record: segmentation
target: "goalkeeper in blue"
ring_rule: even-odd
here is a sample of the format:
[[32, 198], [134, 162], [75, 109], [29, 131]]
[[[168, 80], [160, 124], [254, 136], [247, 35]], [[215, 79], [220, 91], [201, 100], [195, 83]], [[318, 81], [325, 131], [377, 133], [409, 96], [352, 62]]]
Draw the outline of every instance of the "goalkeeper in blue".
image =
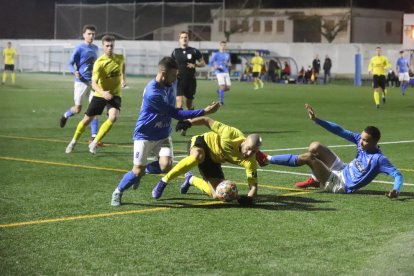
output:
[[[163, 57], [158, 64], [158, 72], [155, 78], [148, 83], [145, 88], [140, 112], [136, 124], [133, 136], [134, 143], [133, 166], [132, 170], [126, 173], [121, 180], [112, 195], [111, 206], [120, 206], [123, 192], [132, 186], [134, 190], [137, 189], [141, 179], [146, 173], [155, 174], [167, 173], [172, 167], [173, 152], [171, 136], [172, 126], [171, 127], [172, 119], [183, 120], [214, 113], [219, 109], [220, 104], [214, 102], [203, 109], [193, 110], [183, 110], [176, 107], [176, 99], [175, 84], [177, 77], [178, 69], [178, 65], [174, 59], [170, 57]], [[147, 159], [151, 156], [156, 160], [147, 164]]]
[[256, 153], [257, 160], [260, 165], [264, 165], [268, 163], [293, 167], [301, 166], [306, 164], [311, 168], [313, 175], [307, 181], [296, 183], [296, 187], [303, 188], [314, 187], [319, 188], [324, 191], [336, 193], [352, 193], [372, 182], [377, 175], [381, 173], [394, 177], [394, 184], [393, 189], [385, 194], [389, 198], [397, 198], [403, 186], [403, 176], [381, 151], [378, 144], [381, 135], [379, 129], [374, 126], [368, 126], [360, 133], [355, 133], [345, 129], [334, 123], [317, 118], [315, 113], [311, 106], [307, 104], [305, 106], [311, 119], [318, 125], [324, 128], [330, 132], [343, 138], [357, 145], [357, 150], [356, 157], [348, 164], [342, 162], [338, 156], [326, 146], [314, 141], [310, 144], [308, 152], [299, 155], [289, 154], [269, 156], [261, 152]]

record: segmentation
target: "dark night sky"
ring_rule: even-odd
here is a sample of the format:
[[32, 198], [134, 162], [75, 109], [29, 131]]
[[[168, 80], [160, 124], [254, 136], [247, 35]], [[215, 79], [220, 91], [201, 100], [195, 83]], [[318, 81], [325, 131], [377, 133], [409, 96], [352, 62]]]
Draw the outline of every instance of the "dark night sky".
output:
[[[32, 39], [37, 38], [48, 39], [53, 38], [54, 32], [54, 3], [83, 3], [87, 4], [102, 3], [106, 3], [106, 0], [11, 0], [7, 1], [1, 0], [0, 19], [0, 38], [28, 38]], [[339, 0], [335, 1], [331, 0], [255, 0], [248, 0], [245, 8], [257, 8], [260, 1], [262, 8], [300, 8], [307, 7], [311, 8], [326, 7], [349, 7], [352, 1], [353, 7], [375, 8], [384, 9], [399, 10], [408, 13], [414, 13], [414, 0]], [[226, 8], [238, 8], [247, 0], [225, 0]], [[133, 0], [108, 0], [109, 3], [129, 3], [134, 2]], [[190, 0], [174, 0], [164, 2], [193, 2]], [[197, 2], [221, 2], [216, 0], [194, 1]], [[151, 1], [142, 1], [138, 0], [135, 2], [153, 2]]]

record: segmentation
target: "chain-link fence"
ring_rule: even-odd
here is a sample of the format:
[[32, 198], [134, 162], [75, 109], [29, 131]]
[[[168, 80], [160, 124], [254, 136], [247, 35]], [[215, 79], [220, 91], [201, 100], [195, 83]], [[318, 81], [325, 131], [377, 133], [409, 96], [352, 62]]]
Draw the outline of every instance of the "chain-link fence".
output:
[[210, 40], [211, 34], [210, 27], [216, 14], [222, 10], [224, 2], [208, 3], [187, 2], [183, 3], [149, 2], [151, 3], [136, 3], [114, 4], [110, 3], [102, 4], [61, 4], [57, 3], [55, 6], [55, 39], [75, 39], [80, 37], [82, 27], [87, 24], [94, 24], [97, 28], [97, 36], [99, 37], [103, 34], [111, 34], [120, 39], [135, 40], [176, 40], [176, 29], [189, 31], [191, 40]]

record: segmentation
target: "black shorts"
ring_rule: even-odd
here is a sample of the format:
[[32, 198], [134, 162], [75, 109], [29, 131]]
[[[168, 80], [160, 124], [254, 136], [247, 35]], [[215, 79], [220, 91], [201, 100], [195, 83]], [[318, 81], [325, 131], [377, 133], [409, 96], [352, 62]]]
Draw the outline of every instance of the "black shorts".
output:
[[178, 78], [177, 83], [177, 96], [184, 96], [188, 99], [194, 99], [194, 96], [196, 92], [196, 79], [194, 78]]
[[252, 75], [253, 78], [257, 78], [260, 77], [260, 72], [253, 72]]
[[120, 110], [121, 104], [121, 97], [117, 96], [115, 96], [109, 101], [105, 100], [104, 98], [100, 97], [93, 96], [92, 100], [91, 101], [85, 114], [91, 117], [97, 115], [101, 115], [105, 107], [106, 107], [108, 111], [110, 108], [115, 108], [119, 110]]
[[385, 75], [373, 75], [373, 87], [374, 89], [380, 87], [384, 90], [385, 90], [386, 80], [386, 79]]
[[14, 64], [5, 64], [4, 69], [6, 71], [14, 71]]
[[204, 179], [214, 178], [221, 179], [225, 179], [223, 171], [220, 163], [216, 163], [211, 159], [210, 150], [204, 139], [203, 135], [197, 137], [195, 141], [193, 146], [195, 146], [203, 149], [205, 153], [205, 157], [203, 162], [200, 164], [198, 166], [200, 173]]

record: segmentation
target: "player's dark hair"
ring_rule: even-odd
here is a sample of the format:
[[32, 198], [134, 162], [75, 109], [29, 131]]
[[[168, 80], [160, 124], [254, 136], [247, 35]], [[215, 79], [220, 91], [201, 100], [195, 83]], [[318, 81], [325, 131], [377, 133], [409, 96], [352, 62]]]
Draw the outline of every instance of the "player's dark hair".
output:
[[165, 57], [164, 57], [159, 61], [158, 66], [160, 68], [162, 68], [166, 70], [174, 69], [178, 69], [178, 65], [176, 61], [172, 58], [168, 56], [167, 56]]
[[105, 42], [113, 42], [115, 41], [115, 37], [111, 35], [104, 35], [102, 38], [102, 43]]
[[399, 51], [400, 54], [403, 54], [404, 52], [404, 50]]
[[220, 41], [220, 44], [227, 44], [227, 41]]
[[368, 134], [377, 142], [379, 141], [381, 137], [381, 133], [379, 129], [377, 127], [373, 126], [368, 126], [364, 129], [364, 133], [365, 132]]
[[82, 30], [82, 33], [84, 33], [88, 30], [96, 32], [96, 26], [91, 24], [87, 24], [86, 26], [85, 24]]

